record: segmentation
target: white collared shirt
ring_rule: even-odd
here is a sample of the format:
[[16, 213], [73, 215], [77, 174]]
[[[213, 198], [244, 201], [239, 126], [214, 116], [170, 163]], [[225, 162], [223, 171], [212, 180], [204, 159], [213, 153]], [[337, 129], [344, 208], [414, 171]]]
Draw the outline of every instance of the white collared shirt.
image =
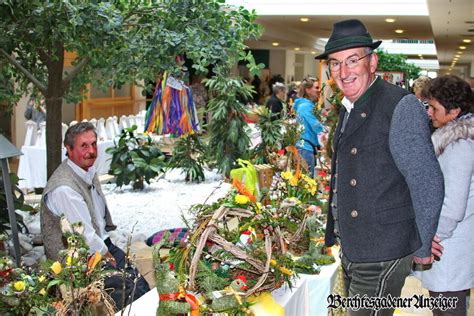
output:
[[45, 197], [45, 201], [47, 206], [55, 215], [59, 216], [64, 215], [71, 224], [81, 222], [84, 228], [84, 237], [86, 242], [90, 249], [89, 252], [94, 254], [97, 250], [103, 255], [107, 254], [108, 249], [104, 242], [108, 235], [105, 229], [105, 202], [101, 197], [94, 186], [92, 185], [96, 170], [94, 166], [90, 167], [87, 172], [68, 159], [67, 163], [78, 176], [88, 184], [91, 185], [91, 195], [94, 208], [92, 212], [97, 224], [99, 231], [99, 235], [95, 232], [87, 205], [83, 197], [77, 192], [68, 186], [60, 186], [48, 193]]

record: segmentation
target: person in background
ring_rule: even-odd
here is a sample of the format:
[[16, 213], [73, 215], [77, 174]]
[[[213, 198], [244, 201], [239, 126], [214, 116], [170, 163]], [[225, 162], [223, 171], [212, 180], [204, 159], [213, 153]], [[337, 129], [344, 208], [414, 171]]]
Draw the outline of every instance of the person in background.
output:
[[273, 93], [267, 101], [266, 106], [273, 115], [272, 118], [274, 120], [283, 118], [284, 112], [284, 103], [286, 100], [286, 87], [283, 83], [277, 82], [273, 85], [272, 89]]
[[261, 80], [258, 75], [254, 75], [254, 77], [251, 83], [252, 86], [254, 91], [253, 92], [253, 100], [255, 104], [260, 104], [261, 93], [260, 92]]
[[[378, 57], [374, 51], [382, 41], [374, 41], [363, 23], [355, 18], [335, 23], [324, 52], [315, 59], [326, 59], [332, 77], [344, 95], [338, 123], [333, 140], [334, 151], [332, 155], [329, 206], [325, 240], [326, 246], [333, 246], [337, 241], [341, 246], [341, 259], [348, 295], [373, 298], [399, 297], [406, 278], [411, 271], [412, 263], [428, 264], [433, 262], [432, 243], [436, 230], [444, 194], [443, 177], [431, 143], [427, 112], [413, 94], [376, 76]], [[348, 310], [348, 315], [371, 315], [375, 310], [373, 309]], [[376, 315], [393, 315], [394, 309], [380, 309]]]
[[320, 90], [319, 78], [306, 78], [301, 82], [299, 91], [294, 106], [294, 110], [296, 114], [297, 121], [302, 125], [303, 130], [299, 139], [296, 144], [301, 157], [305, 160], [308, 166], [311, 176], [314, 176], [315, 160], [315, 156], [320, 145], [318, 139], [318, 134], [323, 132], [323, 126], [313, 113], [315, 105], [319, 98]]
[[431, 79], [429, 77], [423, 76], [419, 76], [413, 83], [412, 90], [418, 100], [424, 105], [427, 110], [428, 106], [428, 102], [426, 94], [426, 90], [425, 92], [424, 89], [429, 83]]
[[[97, 157], [97, 136], [94, 126], [88, 122], [82, 122], [69, 127], [65, 135], [64, 144], [67, 151], [67, 157], [55, 171], [48, 181], [42, 195], [40, 215], [42, 233], [46, 257], [52, 260], [58, 260], [59, 251], [65, 248], [61, 223], [62, 215], [70, 224], [81, 223], [84, 229], [83, 234], [91, 255], [98, 251], [107, 261], [108, 268], [119, 269], [125, 269], [130, 276], [123, 279], [121, 273], [107, 277], [104, 281], [104, 289], [109, 290], [118, 310], [149, 291], [149, 287], [144, 278], [139, 276], [138, 272], [128, 264], [124, 252], [112, 243], [108, 233], [115, 228], [108, 207], [97, 176], [94, 164]], [[122, 292], [125, 296], [125, 302], [122, 301]], [[131, 297], [134, 290], [134, 297]]]
[[291, 116], [293, 113], [293, 106], [297, 96], [301, 82], [297, 81], [292, 81], [288, 86], [287, 100], [288, 108], [288, 112]]
[[200, 129], [202, 131], [204, 126], [207, 122], [205, 112], [206, 112], [206, 108], [208, 101], [208, 91], [202, 83], [202, 77], [198, 75], [193, 75], [190, 87], [192, 92], [193, 101], [195, 105], [197, 113]]
[[433, 310], [433, 315], [467, 315], [466, 304], [468, 293], [474, 286], [474, 219], [474, 95], [468, 83], [460, 78], [452, 75], [446, 75], [433, 79], [428, 85], [429, 108], [428, 113], [437, 129], [432, 136], [435, 151], [444, 176], [445, 190], [444, 199], [436, 235], [442, 246], [442, 256], [440, 260], [433, 263], [430, 269], [415, 273], [420, 279], [424, 288], [429, 289], [430, 296], [435, 297], [441, 295], [447, 297], [454, 297], [458, 299], [456, 308], [444, 311], [438, 310]]
[[[426, 110], [428, 110], [428, 98], [426, 89], [428, 86], [431, 79], [431, 78], [425, 76], [421, 76], [415, 80], [412, 88], [413, 92], [419, 101], [422, 103]], [[431, 133], [433, 133], [435, 129], [433, 125], [431, 119], [429, 123]]]
[[37, 123], [38, 129], [40, 124], [41, 123], [46, 121], [46, 112], [45, 101], [46, 100], [42, 99], [38, 101], [33, 97], [31, 97], [27, 104], [24, 114], [25, 119], [30, 120], [31, 120]]

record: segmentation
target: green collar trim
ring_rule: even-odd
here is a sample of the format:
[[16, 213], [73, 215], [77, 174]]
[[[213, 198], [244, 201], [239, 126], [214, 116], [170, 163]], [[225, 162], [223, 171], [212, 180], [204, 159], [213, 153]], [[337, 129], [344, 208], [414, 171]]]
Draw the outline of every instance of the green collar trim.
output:
[[376, 76], [376, 78], [374, 81], [362, 96], [358, 98], [354, 104], [354, 107], [360, 104], [361, 103], [365, 102], [365, 100], [369, 98], [369, 97], [373, 92], [376, 86], [380, 83], [382, 79], [381, 80], [380, 76]]

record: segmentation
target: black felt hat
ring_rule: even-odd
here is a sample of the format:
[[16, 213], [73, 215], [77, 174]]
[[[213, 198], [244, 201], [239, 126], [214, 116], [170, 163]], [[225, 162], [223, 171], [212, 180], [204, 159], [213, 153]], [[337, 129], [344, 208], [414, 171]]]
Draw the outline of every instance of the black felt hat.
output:
[[327, 59], [328, 54], [347, 49], [359, 47], [370, 47], [373, 49], [377, 48], [383, 41], [375, 41], [374, 43], [370, 34], [362, 22], [356, 19], [351, 19], [338, 22], [334, 24], [332, 33], [325, 47], [325, 52], [315, 57], [315, 59]]

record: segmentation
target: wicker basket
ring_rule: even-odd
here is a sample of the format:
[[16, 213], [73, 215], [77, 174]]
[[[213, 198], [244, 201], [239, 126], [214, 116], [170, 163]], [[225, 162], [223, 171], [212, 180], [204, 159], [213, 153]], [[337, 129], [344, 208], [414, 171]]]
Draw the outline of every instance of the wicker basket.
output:
[[255, 216], [253, 212], [245, 209], [233, 208], [229, 208], [221, 206], [213, 213], [212, 217], [208, 217], [200, 222], [195, 230], [192, 234], [190, 241], [196, 240], [196, 247], [192, 256], [189, 273], [189, 289], [193, 290], [197, 290], [196, 277], [199, 262], [204, 253], [203, 250], [207, 242], [211, 241], [227, 252], [233, 255], [236, 259], [244, 261], [250, 265], [252, 269], [244, 269], [238, 266], [235, 267], [235, 273], [239, 275], [245, 275], [248, 279], [257, 280], [256, 284], [245, 293], [245, 297], [256, 293], [264, 291], [271, 291], [282, 286], [284, 278], [277, 279], [270, 269], [270, 264], [272, 256], [275, 252], [282, 253], [286, 251], [286, 243], [278, 228], [274, 229], [264, 229], [264, 251], [267, 258], [263, 261], [250, 255], [241, 247], [235, 245], [219, 235], [217, 227], [225, 221], [229, 221], [233, 218], [247, 218]]

